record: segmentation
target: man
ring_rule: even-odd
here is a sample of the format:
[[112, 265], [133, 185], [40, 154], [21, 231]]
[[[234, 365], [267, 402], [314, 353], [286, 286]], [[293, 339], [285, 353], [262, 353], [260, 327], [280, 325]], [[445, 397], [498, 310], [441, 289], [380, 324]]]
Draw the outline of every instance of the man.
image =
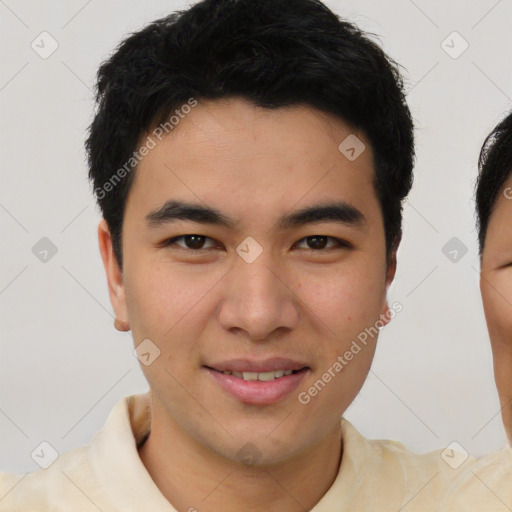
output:
[[[487, 138], [481, 150], [479, 162], [479, 173], [476, 190], [476, 202], [479, 245], [481, 258], [480, 284], [483, 302], [493, 353], [495, 377], [500, 399], [502, 416], [509, 441], [512, 441], [512, 200], [512, 113], [499, 123]], [[482, 493], [473, 493], [480, 486], [489, 490], [496, 496], [496, 510], [510, 510], [512, 502], [512, 448], [509, 446], [502, 450], [483, 457], [462, 474], [451, 488], [441, 507], [445, 510], [464, 510], [469, 502], [469, 496], [473, 496], [472, 510], [487, 510], [488, 505]]]
[[[97, 230], [118, 330], [130, 330], [151, 392], [120, 400], [91, 444], [64, 455], [46, 470], [25, 476], [5, 475], [0, 480], [0, 510], [204, 511], [277, 510], [288, 511], [437, 510], [450, 488], [476, 462], [470, 458], [454, 468], [437, 453], [416, 456], [394, 441], [367, 441], [342, 416], [363, 385], [373, 358], [378, 332], [400, 309], [400, 304], [387, 305], [386, 291], [394, 276], [401, 231], [401, 205], [412, 184], [413, 126], [395, 64], [354, 26], [340, 20], [321, 3], [313, 0], [204, 0], [186, 11], [155, 22], [127, 39], [98, 71], [98, 108], [87, 143], [91, 178], [104, 219]], [[482, 499], [487, 511], [503, 504], [488, 492]]]
[[481, 261], [481, 290], [485, 313], [493, 351], [495, 375], [502, 408], [502, 418], [510, 441], [512, 442], [512, 225], [512, 112], [498, 125], [488, 137], [482, 149], [480, 159], [480, 170], [476, 193]]

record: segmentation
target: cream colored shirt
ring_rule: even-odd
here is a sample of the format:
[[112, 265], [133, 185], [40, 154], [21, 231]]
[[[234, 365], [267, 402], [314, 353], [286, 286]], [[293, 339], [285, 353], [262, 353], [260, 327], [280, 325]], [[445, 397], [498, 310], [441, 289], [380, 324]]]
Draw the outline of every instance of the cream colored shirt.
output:
[[[454, 451], [437, 451], [422, 455], [412, 453], [398, 442], [366, 439], [345, 419], [341, 419], [344, 451], [338, 474], [332, 485], [311, 512], [394, 512], [459, 511], [510, 512], [512, 508], [512, 449], [509, 447], [477, 460], [470, 457], [457, 469], [451, 468], [460, 461]], [[23, 475], [0, 473], [0, 512], [176, 512], [175, 508], [165, 499], [150, 476], [138, 455], [137, 447], [146, 437], [150, 430], [150, 410], [149, 393], [124, 397], [114, 406], [104, 426], [93, 438], [89, 445], [80, 447], [60, 456], [47, 468]]]

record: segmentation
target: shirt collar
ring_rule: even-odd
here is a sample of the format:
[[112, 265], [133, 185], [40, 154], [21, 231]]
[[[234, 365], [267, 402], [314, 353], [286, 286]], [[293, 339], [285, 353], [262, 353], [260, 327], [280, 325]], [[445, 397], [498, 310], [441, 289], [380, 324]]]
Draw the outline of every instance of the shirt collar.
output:
[[[104, 485], [105, 491], [114, 508], [128, 512], [140, 512], [140, 510], [150, 509], [160, 512], [177, 512], [160, 491], [152, 479], [139, 456], [138, 448], [148, 436], [151, 426], [151, 400], [149, 391], [142, 394], [127, 396], [118, 401], [110, 413], [102, 429], [96, 433], [89, 446], [89, 455], [92, 467], [100, 482]], [[350, 496], [366, 450], [365, 440], [349, 422], [342, 417], [341, 421], [343, 444], [343, 455], [339, 470], [335, 480], [327, 492], [310, 512], [326, 512], [339, 509], [344, 497]], [[353, 457], [352, 453], [358, 453], [358, 458]]]

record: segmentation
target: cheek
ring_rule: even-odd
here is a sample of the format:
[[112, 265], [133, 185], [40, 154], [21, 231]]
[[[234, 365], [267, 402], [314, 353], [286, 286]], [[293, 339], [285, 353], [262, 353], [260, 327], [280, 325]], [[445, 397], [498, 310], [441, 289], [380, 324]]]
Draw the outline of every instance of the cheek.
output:
[[509, 345], [512, 341], [512, 268], [507, 268], [497, 272], [482, 285], [482, 296], [489, 332], [493, 346], [504, 343]]
[[301, 285], [298, 295], [310, 311], [314, 313], [313, 317], [318, 319], [338, 337], [346, 342], [349, 337], [354, 337], [378, 320], [385, 298], [385, 281], [384, 274], [368, 269], [344, 268], [334, 272], [304, 276], [300, 279]]
[[[125, 282], [126, 296], [131, 325], [135, 340], [154, 337], [164, 345], [166, 339], [174, 337], [188, 325], [189, 329], [195, 325], [200, 329], [201, 308], [208, 304], [207, 295], [215, 290], [215, 285], [222, 277], [222, 273], [201, 271], [200, 266], [182, 271], [176, 266], [171, 267], [167, 264], [151, 262], [147, 265], [138, 263], [136, 272], [127, 272], [128, 277]], [[190, 325], [191, 314], [194, 318], [193, 326]]]
[[372, 266], [360, 266], [352, 265], [342, 266], [329, 272], [308, 276], [308, 289], [310, 300], [315, 300], [322, 303], [323, 308], [331, 313], [340, 313], [340, 306], [343, 311], [352, 315], [356, 318], [361, 318], [365, 315], [373, 316], [380, 306], [385, 294], [385, 279], [384, 270], [378, 271], [379, 265]]

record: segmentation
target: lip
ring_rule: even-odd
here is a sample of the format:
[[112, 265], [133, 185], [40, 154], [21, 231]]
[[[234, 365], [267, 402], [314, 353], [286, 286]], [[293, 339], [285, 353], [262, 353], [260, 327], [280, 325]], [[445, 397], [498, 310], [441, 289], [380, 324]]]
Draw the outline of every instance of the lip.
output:
[[275, 357], [259, 361], [244, 359], [236, 359], [226, 360], [206, 365], [207, 368], [211, 368], [220, 372], [224, 371], [251, 372], [257, 372], [259, 373], [282, 370], [300, 370], [304, 368], [309, 368], [306, 362], [294, 360], [287, 358]]
[[204, 367], [223, 391], [235, 398], [239, 401], [248, 404], [254, 404], [265, 405], [277, 403], [291, 394], [299, 385], [306, 375], [310, 370], [304, 367], [295, 373], [269, 381], [263, 381], [255, 380], [247, 381], [232, 375], [228, 375], [209, 367]]

